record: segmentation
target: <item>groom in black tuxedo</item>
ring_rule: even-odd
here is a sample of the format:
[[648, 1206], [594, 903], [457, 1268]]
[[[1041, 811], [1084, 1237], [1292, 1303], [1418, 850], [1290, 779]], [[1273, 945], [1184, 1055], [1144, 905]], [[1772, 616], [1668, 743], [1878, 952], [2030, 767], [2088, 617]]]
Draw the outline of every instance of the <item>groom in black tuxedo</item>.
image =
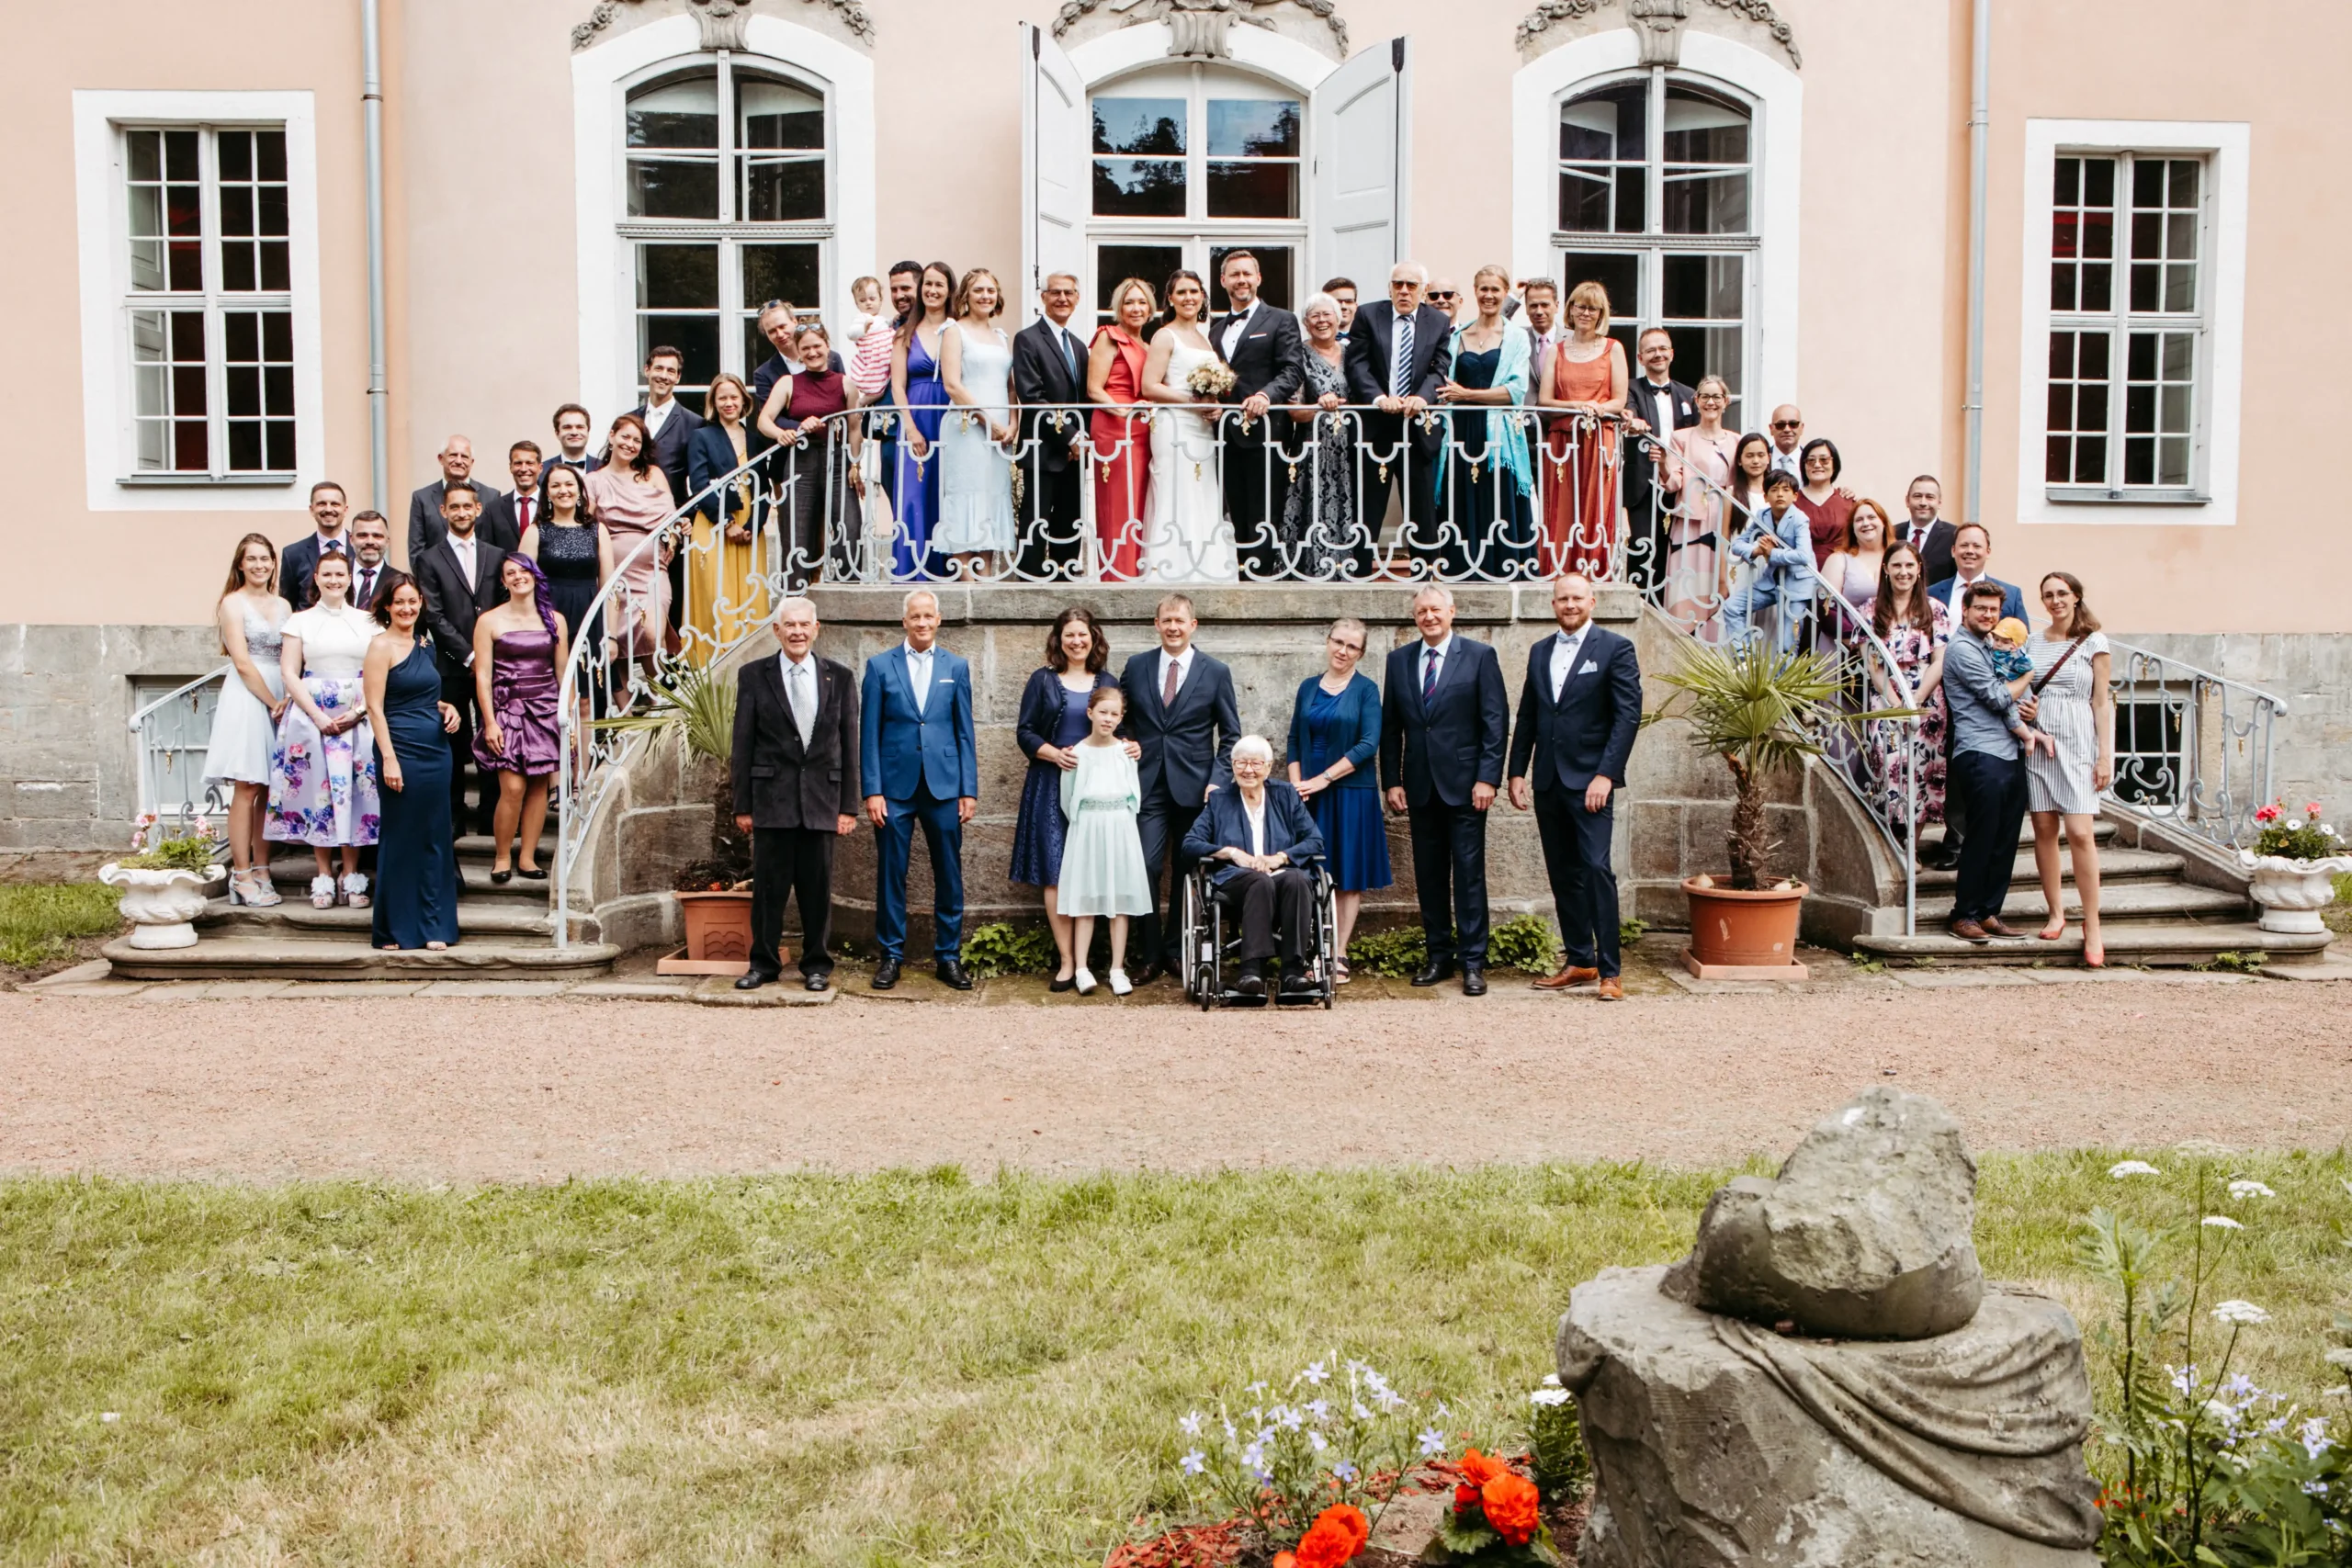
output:
[[1284, 510], [1288, 487], [1286, 464], [1269, 458], [1270, 408], [1295, 401], [1303, 379], [1301, 331], [1295, 315], [1259, 298], [1262, 272], [1253, 254], [1237, 249], [1225, 256], [1219, 276], [1233, 309], [1213, 323], [1209, 335], [1212, 347], [1235, 373], [1236, 386], [1221, 400], [1239, 412], [1222, 416], [1225, 501], [1245, 576], [1265, 579], [1282, 575], [1285, 560], [1274, 535]]
[[1531, 648], [1510, 756], [1508, 792], [1515, 808], [1534, 811], [1565, 950], [1561, 970], [1534, 985], [1549, 992], [1596, 980], [1600, 1000], [1621, 1000], [1619, 901], [1611, 856], [1615, 791], [1623, 785], [1630, 751], [1642, 720], [1641, 674], [1632, 641], [1590, 623], [1598, 595], [1589, 579], [1571, 571], [1553, 582], [1552, 606], [1559, 630]]

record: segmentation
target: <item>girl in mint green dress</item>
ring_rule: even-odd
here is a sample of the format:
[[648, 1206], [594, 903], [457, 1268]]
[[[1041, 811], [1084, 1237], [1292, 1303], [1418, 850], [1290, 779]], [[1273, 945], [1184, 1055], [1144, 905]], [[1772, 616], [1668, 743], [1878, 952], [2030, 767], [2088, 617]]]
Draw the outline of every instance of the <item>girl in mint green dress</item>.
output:
[[1097, 687], [1087, 703], [1090, 735], [1071, 749], [1077, 765], [1061, 775], [1061, 807], [1069, 822], [1057, 892], [1058, 913], [1073, 919], [1073, 951], [1080, 960], [1074, 977], [1079, 995], [1091, 995], [1097, 982], [1087, 966], [1096, 917], [1110, 917], [1111, 967], [1107, 977], [1113, 994], [1124, 997], [1133, 989], [1123, 968], [1130, 917], [1148, 913], [1154, 906], [1136, 820], [1141, 793], [1137, 767], [1114, 732], [1124, 717], [1124, 695], [1119, 686]]

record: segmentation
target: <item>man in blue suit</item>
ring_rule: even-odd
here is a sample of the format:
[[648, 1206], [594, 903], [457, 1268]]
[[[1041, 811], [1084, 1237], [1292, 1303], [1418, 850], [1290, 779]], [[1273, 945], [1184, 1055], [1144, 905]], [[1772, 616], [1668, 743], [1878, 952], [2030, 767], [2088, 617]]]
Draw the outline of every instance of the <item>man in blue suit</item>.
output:
[[936, 595], [920, 589], [908, 592], [901, 608], [905, 642], [866, 661], [860, 704], [862, 776], [869, 792], [865, 797], [865, 813], [876, 829], [876, 936], [882, 956], [870, 983], [875, 989], [890, 989], [899, 979], [907, 926], [907, 883], [913, 829], [921, 823], [934, 880], [935, 972], [939, 981], [958, 991], [973, 988], [959, 957], [964, 897], [960, 834], [978, 805], [977, 748], [969, 668], [965, 659], [936, 646], [940, 616]]
[[1580, 573], [1566, 573], [1553, 584], [1552, 606], [1559, 630], [1531, 648], [1510, 759], [1509, 798], [1518, 810], [1533, 808], [1565, 950], [1561, 970], [1534, 983], [1537, 989], [1556, 991], [1596, 981], [1600, 1000], [1622, 1000], [1618, 895], [1611, 861], [1614, 790], [1622, 786], [1642, 715], [1641, 675], [1632, 641], [1590, 623], [1598, 596], [1593, 583]]
[[1380, 771], [1390, 810], [1409, 818], [1414, 870], [1427, 943], [1428, 964], [1411, 981], [1417, 987], [1435, 986], [1453, 974], [1458, 961], [1464, 995], [1483, 996], [1489, 922], [1484, 859], [1487, 812], [1502, 782], [1510, 718], [1507, 689], [1493, 647], [1453, 635], [1454, 604], [1450, 590], [1434, 583], [1422, 586], [1413, 598], [1413, 614], [1422, 641], [1391, 651], [1386, 664]]
[[[1950, 549], [1955, 574], [1929, 586], [1928, 595], [1946, 608], [1951, 634], [1958, 636], [1965, 619], [1965, 593], [1969, 588], [1983, 581], [2004, 590], [1999, 618], [2028, 619], [2020, 588], [1990, 576], [1987, 569], [1991, 547], [1988, 528], [1980, 522], [1962, 523], [1952, 535]], [[1947, 791], [1945, 808], [1945, 831], [1940, 847], [1921, 852], [1920, 866], [1931, 869], [1953, 869], [1959, 865], [1966, 825], [1966, 793]], [[1951, 758], [1952, 728], [1946, 726], [1947, 756]]]

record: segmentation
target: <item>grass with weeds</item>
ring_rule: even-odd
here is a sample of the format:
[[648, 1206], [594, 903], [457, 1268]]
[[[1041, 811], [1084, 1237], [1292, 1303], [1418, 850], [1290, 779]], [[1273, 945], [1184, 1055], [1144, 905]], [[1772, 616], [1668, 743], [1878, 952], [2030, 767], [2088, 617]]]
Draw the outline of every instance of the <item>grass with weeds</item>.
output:
[[118, 908], [119, 889], [95, 884], [38, 884], [0, 886], [0, 970], [34, 971], [58, 964], [77, 954], [79, 942], [114, 934], [123, 924]]
[[[1599, 1166], [967, 1180], [961, 1171], [424, 1190], [356, 1182], [254, 1187], [40, 1179], [0, 1182], [0, 1563], [314, 1562], [1095, 1564], [1136, 1517], [1184, 1509], [1170, 1484], [1180, 1413], [1332, 1350], [1372, 1360], [1408, 1391], [1439, 1393], [1481, 1441], [1516, 1440], [1570, 1287], [1607, 1265], [1666, 1260], [1686, 1248], [1699, 1208], [1728, 1173]], [[2276, 1314], [2241, 1350], [2262, 1385], [2308, 1393], [2324, 1381], [2320, 1327], [2341, 1300], [2342, 1153], [2232, 1159], [2278, 1193], [2248, 1221], [2222, 1286]], [[2075, 1259], [2076, 1222], [2095, 1202], [2176, 1219], [2178, 1193], [2106, 1178], [2112, 1153], [1986, 1159], [1977, 1232], [1988, 1272], [2050, 1289], [2086, 1317], [2104, 1309]]]

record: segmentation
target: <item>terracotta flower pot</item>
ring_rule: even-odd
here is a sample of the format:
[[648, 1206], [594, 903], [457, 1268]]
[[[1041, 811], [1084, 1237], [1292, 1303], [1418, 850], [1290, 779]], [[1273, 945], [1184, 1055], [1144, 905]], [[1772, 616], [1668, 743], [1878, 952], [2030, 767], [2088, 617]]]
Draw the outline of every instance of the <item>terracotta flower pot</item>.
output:
[[1785, 888], [1739, 892], [1724, 884], [1702, 886], [1694, 877], [1681, 882], [1690, 908], [1690, 953], [1700, 962], [1710, 966], [1758, 968], [1788, 966], [1797, 962], [1795, 955], [1802, 902], [1808, 890], [1801, 882]]
[[678, 892], [686, 939], [688, 959], [697, 962], [748, 962], [752, 942], [752, 892], [746, 891]]

